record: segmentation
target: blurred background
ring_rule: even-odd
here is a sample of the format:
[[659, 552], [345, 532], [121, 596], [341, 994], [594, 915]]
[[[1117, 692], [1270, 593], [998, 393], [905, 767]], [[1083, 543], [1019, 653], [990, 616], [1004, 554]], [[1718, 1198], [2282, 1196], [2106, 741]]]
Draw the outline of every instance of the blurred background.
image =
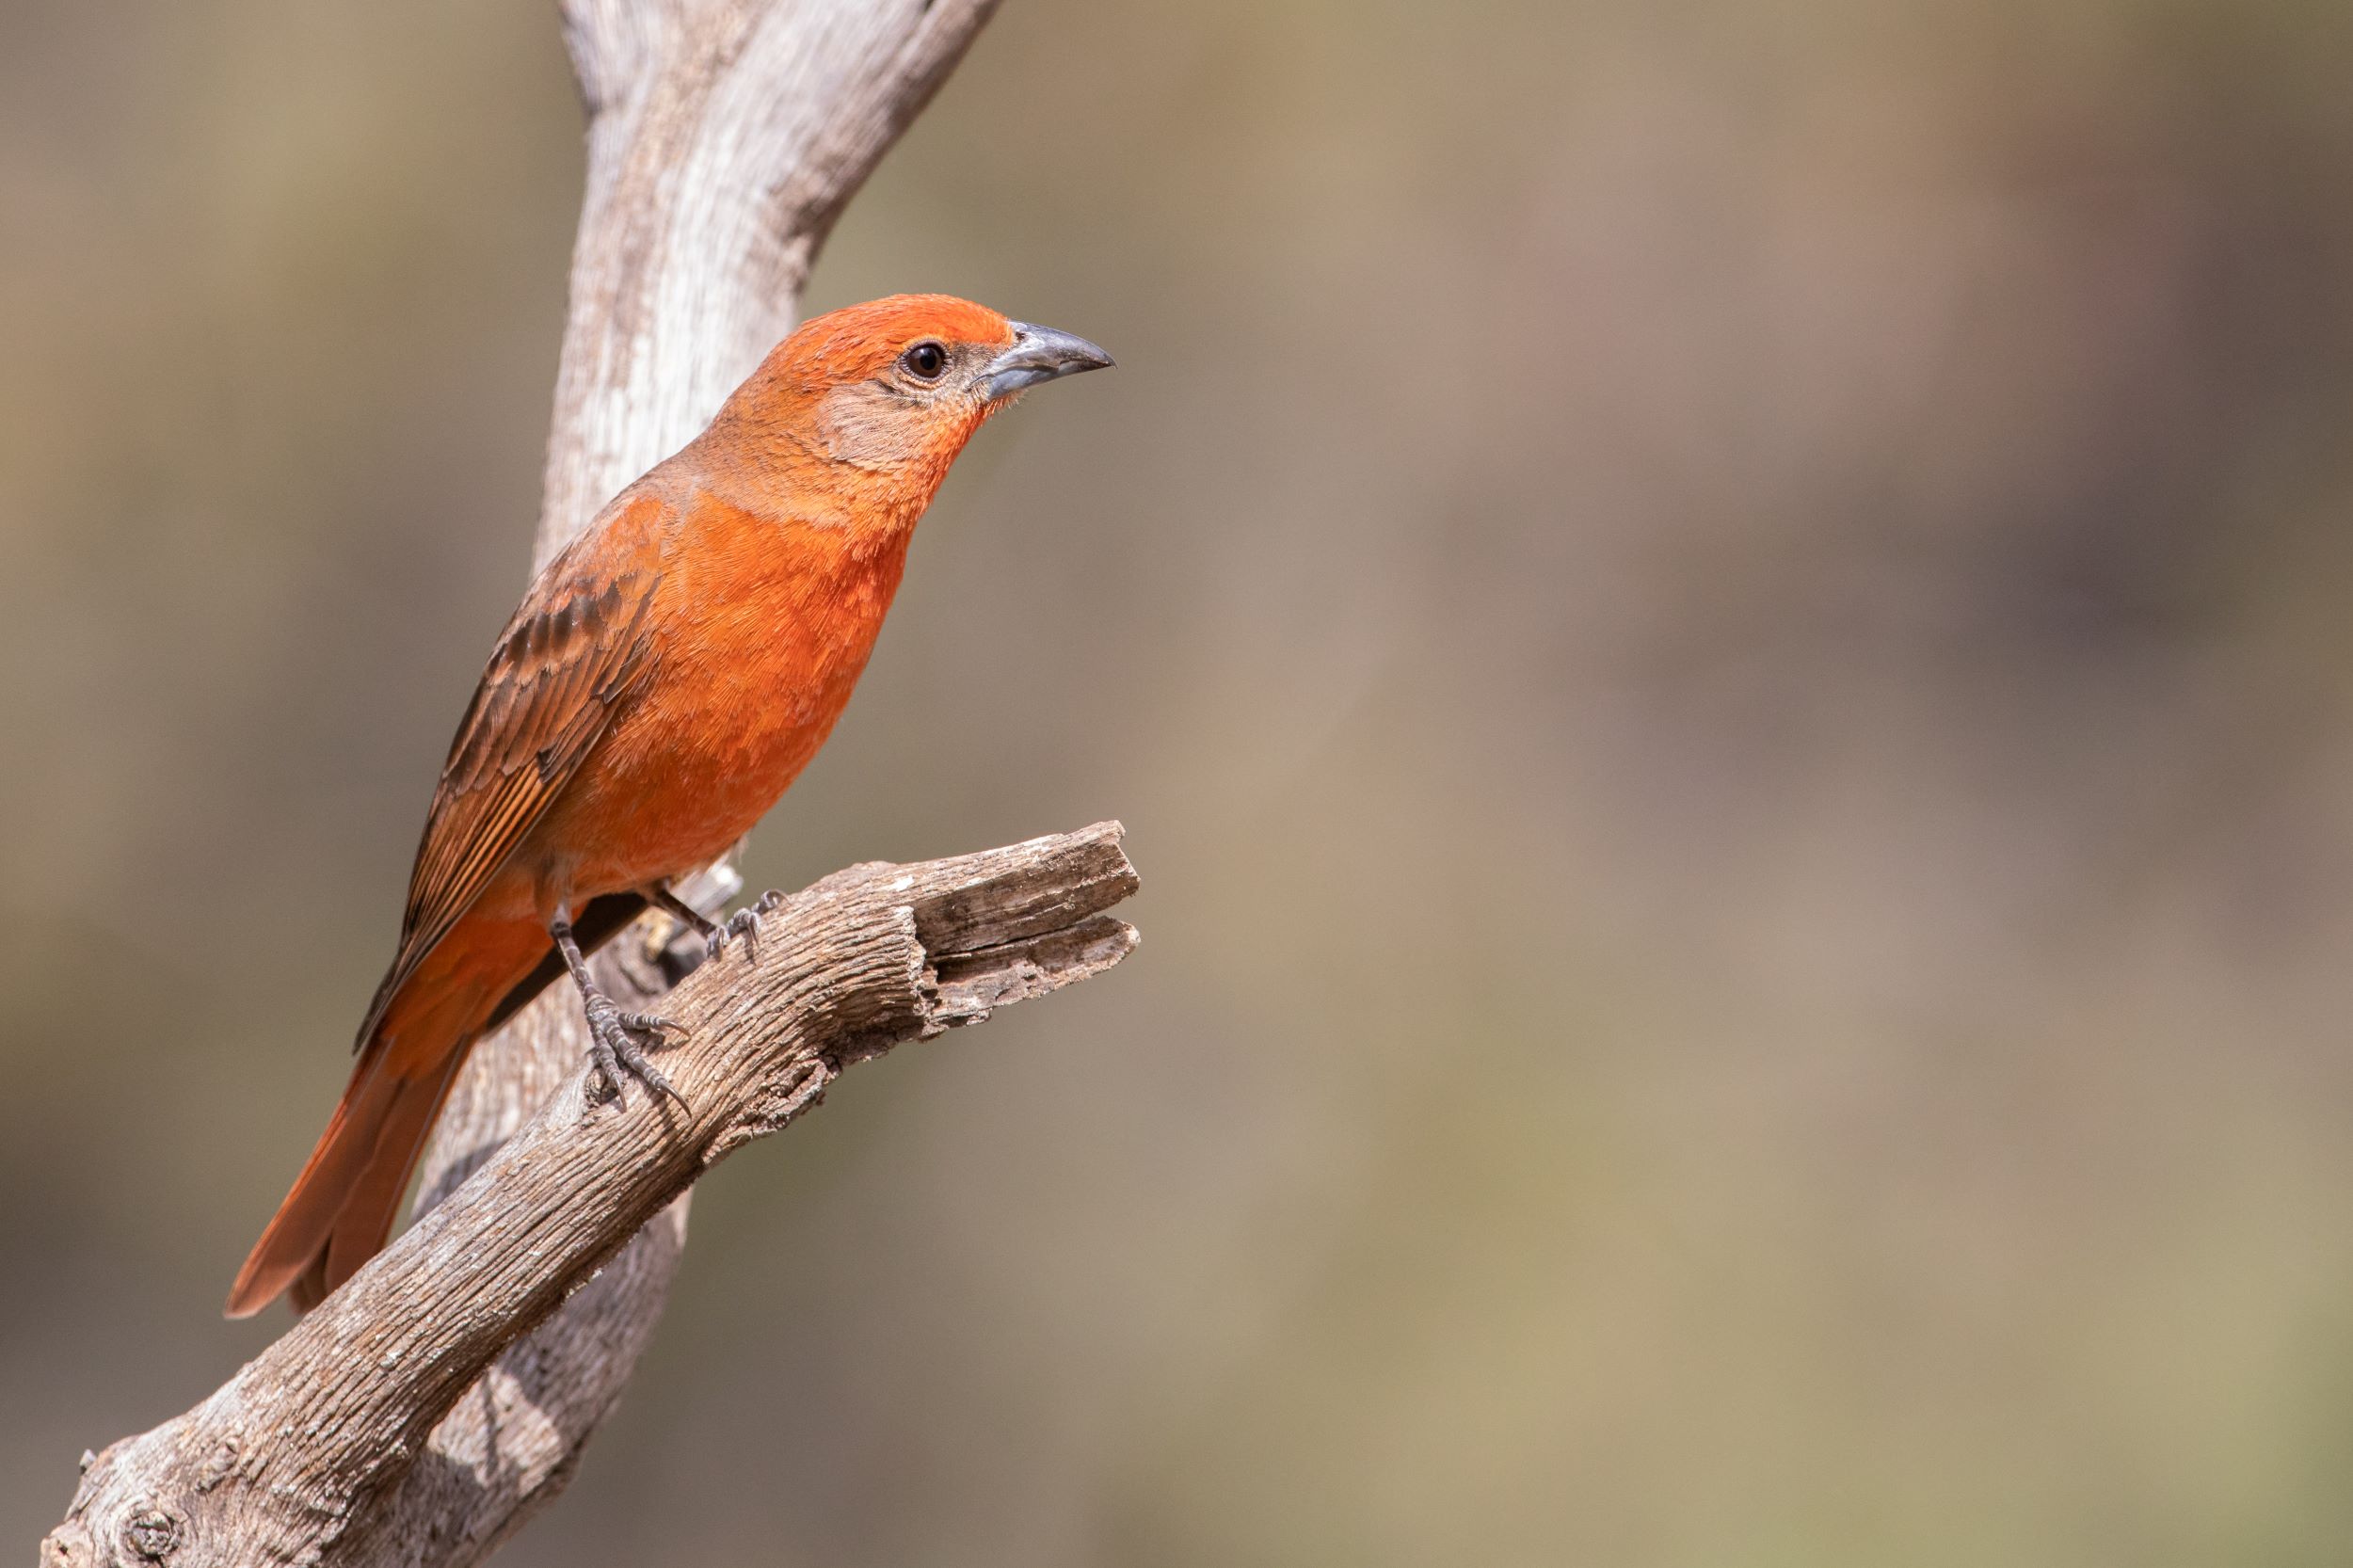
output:
[[[2352, 9], [2303, 0], [1731, 0], [1010, 3], [840, 226], [807, 303], [945, 288], [1102, 340], [1122, 362], [990, 426], [926, 522], [882, 648], [833, 744], [754, 841], [755, 888], [1122, 817], [1145, 880], [1138, 956], [1081, 989], [857, 1071], [811, 1121], [735, 1159], [699, 1190], [690, 1256], [654, 1350], [570, 1491], [504, 1562], [1251, 1565], [2342, 1563], [2353, 1534], [2353, 623]], [[413, 842], [447, 738], [526, 569], [581, 168], [579, 112], [550, 6], [9, 1], [0, 24], [0, 1536], [26, 1554], [70, 1500], [78, 1454], [181, 1411], [284, 1327], [217, 1317], [231, 1273], [322, 1125], [392, 937]]]

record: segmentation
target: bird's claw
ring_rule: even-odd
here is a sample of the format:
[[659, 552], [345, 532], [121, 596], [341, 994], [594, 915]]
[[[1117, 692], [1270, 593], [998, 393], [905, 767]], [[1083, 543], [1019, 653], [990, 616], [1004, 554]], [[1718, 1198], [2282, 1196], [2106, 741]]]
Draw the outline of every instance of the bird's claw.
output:
[[715, 958], [723, 952], [728, 942], [739, 938], [744, 941], [747, 957], [756, 961], [759, 927], [762, 918], [775, 912], [784, 903], [784, 894], [770, 889], [751, 904], [735, 912], [705, 936], [706, 958]]
[[689, 1032], [685, 1026], [656, 1016], [622, 1010], [601, 996], [590, 999], [585, 1008], [590, 1033], [589, 1068], [584, 1091], [587, 1110], [611, 1100], [627, 1109], [625, 1078], [634, 1077], [655, 1095], [667, 1097], [685, 1110], [685, 1098], [648, 1060], [636, 1036], [649, 1036], [658, 1048], [673, 1031], [681, 1037]]

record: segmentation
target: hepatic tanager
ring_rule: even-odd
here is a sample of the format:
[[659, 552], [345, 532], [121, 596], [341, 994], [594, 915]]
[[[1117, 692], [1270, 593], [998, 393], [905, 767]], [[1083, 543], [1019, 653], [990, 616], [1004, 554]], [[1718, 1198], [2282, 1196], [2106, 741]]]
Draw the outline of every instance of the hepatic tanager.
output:
[[669, 885], [728, 851], [783, 792], [825, 740], [865, 664], [901, 575], [913, 528], [975, 429], [1027, 386], [1112, 363], [1095, 344], [946, 296], [907, 296], [856, 306], [808, 321], [776, 348], [696, 439], [626, 488], [538, 574], [495, 647], [442, 769], [412, 872], [396, 954], [360, 1031], [355, 1072], [318, 1144], [237, 1276], [227, 1311], [245, 1317], [290, 1290], [298, 1308], [314, 1304], [381, 1248], [434, 1118], [473, 1040], [568, 969], [591, 1029], [591, 1084], [624, 1104], [631, 1075], [653, 1096], [673, 1092], [644, 1053], [671, 1024], [620, 1009], [592, 982], [582, 950], [651, 903], [696, 926], [712, 951], [747, 929], [745, 913], [717, 927], [677, 899]]

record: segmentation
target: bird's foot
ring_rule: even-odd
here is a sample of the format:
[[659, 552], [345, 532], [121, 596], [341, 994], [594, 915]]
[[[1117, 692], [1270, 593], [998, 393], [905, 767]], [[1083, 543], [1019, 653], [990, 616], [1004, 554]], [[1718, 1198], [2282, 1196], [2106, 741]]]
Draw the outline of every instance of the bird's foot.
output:
[[713, 930], [705, 933], [706, 956], [711, 959], [719, 956], [728, 941], [740, 938], [744, 941], [747, 957], [756, 961], [758, 936], [760, 919], [777, 910], [785, 900], [780, 891], [771, 890], [764, 893], [750, 905], [736, 911]]
[[627, 1108], [625, 1079], [632, 1076], [653, 1094], [669, 1098], [686, 1110], [685, 1098], [648, 1060], [638, 1039], [643, 1035], [658, 1049], [672, 1031], [683, 1037], [688, 1032], [684, 1026], [661, 1016], [623, 1010], [600, 992], [584, 997], [584, 1009], [590, 1032], [589, 1068], [584, 1090], [586, 1109], [592, 1110], [609, 1100]]

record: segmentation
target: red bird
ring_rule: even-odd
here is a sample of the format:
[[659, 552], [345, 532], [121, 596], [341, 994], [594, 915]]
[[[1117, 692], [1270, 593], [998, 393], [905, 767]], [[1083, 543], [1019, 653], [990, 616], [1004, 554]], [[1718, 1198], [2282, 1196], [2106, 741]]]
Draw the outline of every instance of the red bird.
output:
[[747, 927], [745, 913], [717, 928], [674, 898], [669, 884], [718, 857], [746, 834], [817, 752], [848, 700], [892, 600], [914, 528], [971, 434], [1025, 387], [1113, 362], [1095, 344], [949, 296], [903, 295], [809, 320], [774, 350], [695, 440], [622, 491], [537, 577], [496, 646], [444, 764], [412, 873], [397, 951], [359, 1034], [357, 1067], [320, 1142], [238, 1274], [226, 1310], [247, 1317], [287, 1291], [307, 1310], [381, 1248], [438, 1110], [472, 1042], [568, 968], [591, 1026], [592, 1087], [625, 1103], [623, 1074], [672, 1094], [640, 1047], [674, 1025], [620, 1010], [592, 982], [582, 952], [651, 902], [693, 923], [712, 950]]

